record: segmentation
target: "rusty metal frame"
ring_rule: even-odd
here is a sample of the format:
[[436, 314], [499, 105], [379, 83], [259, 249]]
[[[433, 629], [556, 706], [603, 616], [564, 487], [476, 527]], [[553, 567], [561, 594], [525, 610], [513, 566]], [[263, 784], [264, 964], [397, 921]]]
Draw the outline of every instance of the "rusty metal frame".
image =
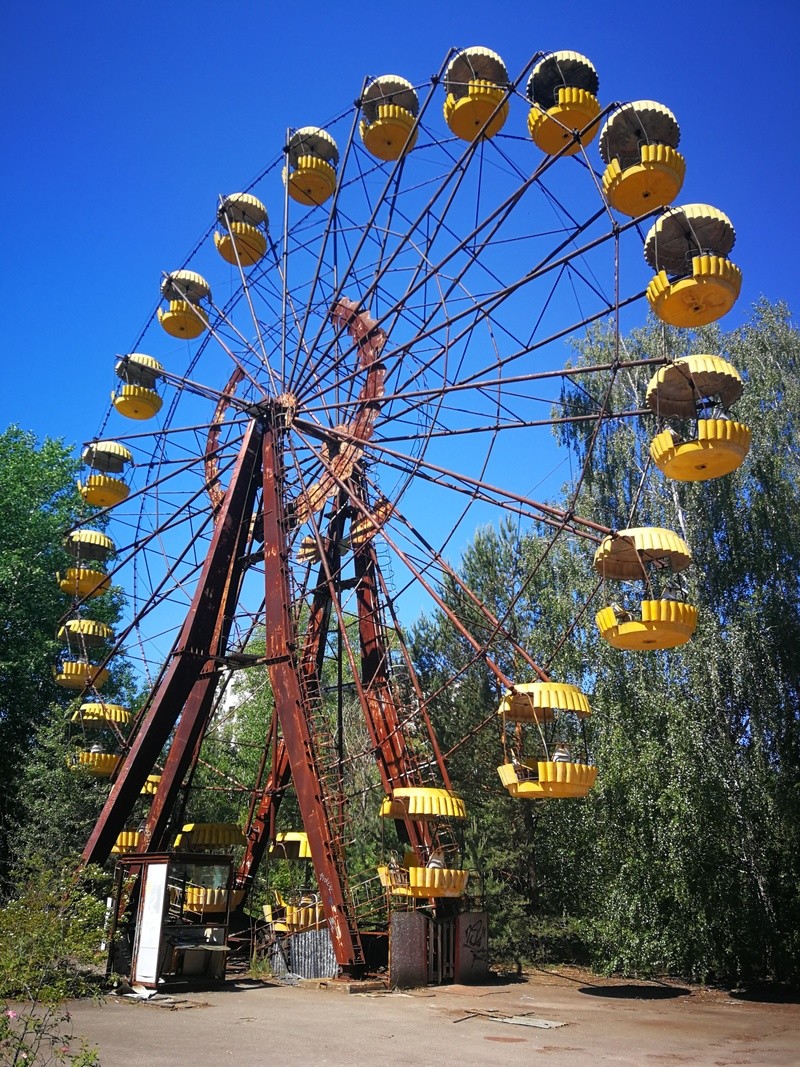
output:
[[[220, 509], [211, 542], [188, 613], [172, 651], [169, 664], [152, 694], [140, 719], [139, 727], [82, 854], [83, 863], [102, 863], [107, 859], [118, 835], [122, 830], [144, 785], [180, 717], [187, 715], [186, 743], [190, 744], [190, 735], [196, 739], [195, 727], [188, 722], [199, 723], [210, 710], [220, 667], [208, 654], [220, 650], [225, 627], [223, 605], [227, 605], [234, 585], [237, 551], [242, 535], [242, 517], [253, 500], [261, 458], [260, 451], [263, 429], [254, 419], [245, 434], [229, 488]], [[160, 811], [148, 825], [142, 844], [143, 851], [154, 834], [161, 835], [168, 800], [174, 800], [180, 784], [177, 753], [168, 797], [156, 795]]]

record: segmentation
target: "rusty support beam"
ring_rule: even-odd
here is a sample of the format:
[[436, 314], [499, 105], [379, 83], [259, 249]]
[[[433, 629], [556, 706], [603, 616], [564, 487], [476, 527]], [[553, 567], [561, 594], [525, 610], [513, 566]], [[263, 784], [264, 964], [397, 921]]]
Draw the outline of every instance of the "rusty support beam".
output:
[[[155, 765], [196, 685], [201, 682], [205, 671], [216, 669], [208, 656], [220, 634], [221, 609], [231, 578], [231, 559], [236, 552], [244, 516], [249, 520], [246, 503], [252, 500], [254, 482], [261, 462], [260, 448], [263, 431], [254, 419], [247, 429], [225, 498], [221, 506], [208, 552], [190, 608], [172, 651], [169, 665], [151, 696], [137, 731], [82, 855], [82, 863], [104, 863], [118, 835], [122, 831], [145, 782]], [[197, 712], [202, 711], [202, 698], [198, 696]]]
[[321, 785], [320, 769], [316, 763], [309, 718], [311, 711], [299, 668], [296, 625], [292, 616], [286, 517], [282, 494], [283, 471], [280, 450], [273, 429], [267, 429], [263, 444], [263, 488], [266, 654], [273, 662], [268, 668], [279, 722], [289, 758], [294, 785], [312, 855], [312, 860], [337, 962], [344, 973], [356, 974], [363, 968], [364, 958], [358, 930], [352, 918], [339, 839], [333, 828]]
[[236, 874], [236, 887], [248, 889], [251, 885], [268, 844], [275, 836], [275, 821], [281, 801], [291, 779], [291, 770], [287, 750], [282, 738], [275, 742], [276, 750], [272, 768], [262, 791], [260, 800], [249, 820], [246, 830], [247, 842], [243, 856]]

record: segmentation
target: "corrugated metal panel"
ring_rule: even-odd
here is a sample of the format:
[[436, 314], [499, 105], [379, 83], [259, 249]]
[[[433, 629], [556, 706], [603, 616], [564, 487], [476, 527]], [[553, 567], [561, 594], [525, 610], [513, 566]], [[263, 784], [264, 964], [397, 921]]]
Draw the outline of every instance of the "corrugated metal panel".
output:
[[289, 970], [282, 940], [276, 940], [268, 947], [268, 956], [271, 973], [277, 977], [285, 977]]
[[289, 969], [304, 978], [335, 978], [338, 974], [338, 968], [329, 931], [324, 929], [307, 931], [293, 935], [289, 940]]

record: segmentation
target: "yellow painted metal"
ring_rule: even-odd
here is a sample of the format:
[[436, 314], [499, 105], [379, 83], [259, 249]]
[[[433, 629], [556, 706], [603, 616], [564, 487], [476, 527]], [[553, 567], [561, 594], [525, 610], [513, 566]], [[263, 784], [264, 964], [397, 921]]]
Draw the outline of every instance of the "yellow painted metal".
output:
[[95, 507], [106, 508], [114, 506], [125, 500], [129, 494], [129, 487], [123, 480], [106, 475], [96, 474], [89, 476], [84, 482], [78, 481], [78, 490], [85, 502]]
[[140, 834], [138, 830], [124, 830], [117, 837], [115, 843], [112, 847], [111, 854], [129, 854], [135, 852], [138, 845]]
[[611, 206], [622, 213], [634, 217], [672, 203], [682, 188], [686, 167], [685, 158], [675, 149], [665, 144], [643, 144], [640, 148], [640, 163], [623, 168], [617, 159], [613, 159], [604, 172], [602, 180], [603, 190]]
[[732, 420], [702, 419], [697, 423], [698, 435], [697, 439], [676, 444], [670, 431], [666, 430], [655, 437], [650, 446], [650, 454], [654, 463], [667, 477], [680, 481], [704, 481], [727, 475], [740, 467], [749, 451], [752, 436], [750, 428], [743, 424]]
[[197, 305], [184, 300], [171, 300], [167, 310], [159, 308], [158, 313], [159, 322], [164, 330], [171, 336], [190, 340], [199, 337], [207, 328], [208, 324], [205, 312]]
[[[310, 535], [303, 537], [297, 551], [297, 560], [302, 563], [315, 563], [320, 561], [321, 557], [318, 545], [316, 539]], [[346, 554], [349, 549], [350, 543], [346, 538], [337, 544], [340, 556]]]
[[79, 567], [68, 568], [63, 578], [59, 572], [57, 576], [59, 586], [62, 592], [76, 599], [92, 597], [104, 594], [110, 586], [110, 578], [98, 571], [91, 569]]
[[209, 284], [203, 276], [196, 272], [184, 269], [167, 273], [161, 284], [161, 294], [168, 302], [175, 301], [188, 301], [195, 304], [202, 300], [211, 298], [211, 290]]
[[90, 774], [99, 777], [109, 777], [113, 774], [120, 759], [119, 755], [110, 753], [101, 753], [82, 750], [73, 753], [66, 758], [67, 765], [71, 771]]
[[602, 637], [613, 647], [623, 650], [643, 651], [674, 648], [687, 643], [696, 629], [698, 615], [697, 608], [689, 604], [673, 600], [646, 600], [641, 602], [641, 619], [620, 621], [612, 606], [605, 607], [596, 614], [596, 622]]
[[65, 546], [68, 552], [76, 559], [90, 561], [99, 561], [104, 560], [115, 551], [115, 546], [110, 537], [99, 531], [87, 529], [81, 529], [70, 532], [65, 538]]
[[551, 682], [521, 683], [505, 693], [499, 706], [498, 713], [511, 721], [540, 723], [551, 721], [555, 718], [557, 711], [575, 713], [580, 719], [589, 716], [591, 711], [587, 698], [583, 692], [571, 684]]
[[234, 910], [241, 905], [245, 897], [245, 890], [234, 890], [229, 893], [224, 889], [218, 889], [200, 886], [186, 885], [184, 897], [184, 909], [198, 914], [217, 914], [225, 911], [230, 897], [230, 909]]
[[336, 172], [333, 166], [325, 160], [312, 156], [301, 156], [295, 170], [283, 172], [284, 181], [288, 183], [288, 191], [293, 200], [304, 206], [319, 206], [329, 199], [336, 189]]
[[230, 823], [190, 823], [183, 826], [182, 831], [176, 835], [174, 847], [178, 849], [213, 849], [222, 847], [245, 846], [245, 837], [243, 831], [238, 825]]
[[720, 356], [709, 354], [697, 354], [677, 359], [661, 367], [652, 377], [647, 387], [646, 400], [653, 412], [663, 417], [695, 418], [697, 399], [718, 398], [724, 409], [729, 408], [740, 396], [744, 387], [742, 379], [735, 367]]
[[669, 565], [673, 571], [683, 570], [691, 564], [691, 553], [685, 541], [672, 531], [656, 527], [627, 528], [604, 538], [594, 555], [594, 569], [606, 579], [623, 580], [634, 580], [644, 578], [647, 564], [657, 562]]
[[267, 225], [268, 221], [266, 206], [258, 198], [249, 193], [236, 192], [222, 197], [218, 213], [218, 219], [226, 229], [229, 221], [246, 223], [255, 227]]
[[284, 922], [289, 932], [323, 928], [326, 924], [323, 905], [314, 895], [301, 897], [298, 904], [287, 902], [284, 908]]
[[480, 137], [489, 139], [501, 130], [508, 116], [509, 109], [505, 90], [492, 82], [483, 80], [473, 80], [468, 83], [466, 94], [460, 96], [450, 93], [446, 98], [444, 106], [444, 117], [449, 128], [456, 136], [465, 141], [472, 142]]
[[79, 709], [74, 712], [71, 719], [72, 723], [79, 723], [86, 727], [103, 727], [110, 724], [129, 725], [132, 721], [133, 717], [130, 711], [117, 704], [97, 702], [86, 702], [81, 705]]
[[248, 223], [232, 221], [228, 226], [226, 232], [215, 231], [214, 239], [217, 250], [223, 259], [232, 265], [252, 266], [261, 260], [266, 252], [267, 244], [266, 235], [255, 226]]
[[148, 776], [140, 791], [140, 795], [155, 795], [156, 792], [161, 780], [161, 774], [153, 774]]
[[113, 638], [113, 631], [108, 625], [95, 620], [82, 618], [69, 620], [59, 628], [58, 638], [66, 644], [84, 645], [88, 647], [96, 647]]
[[302, 539], [297, 552], [297, 558], [300, 563], [315, 563], [320, 561], [321, 557], [318, 545], [314, 537], [309, 535]]
[[304, 831], [278, 832], [274, 842], [270, 844], [269, 853], [279, 859], [296, 860], [311, 859], [311, 851], [307, 835]]
[[369, 516], [360, 515], [353, 523], [351, 529], [351, 543], [354, 548], [367, 543], [392, 515], [394, 508], [390, 502], [383, 497], [376, 501], [374, 509]]
[[417, 131], [413, 130], [415, 118], [411, 112], [394, 104], [385, 103], [377, 106], [378, 117], [372, 123], [362, 120], [360, 124], [360, 135], [365, 146], [371, 154], [384, 161], [394, 161], [413, 148], [417, 140]]
[[338, 165], [339, 157], [338, 147], [334, 138], [325, 129], [310, 126], [296, 129], [289, 138], [285, 150], [289, 168], [293, 169], [299, 166], [301, 159], [309, 157], [318, 159], [327, 162], [334, 168]]
[[663, 269], [651, 280], [646, 291], [647, 298], [654, 313], [667, 324], [684, 328], [692, 328], [706, 325], [721, 318], [733, 307], [741, 291], [742, 275], [740, 269], [727, 258], [711, 255], [693, 256], [691, 276], [683, 277], [671, 282]]
[[463, 896], [468, 882], [469, 873], [465, 870], [442, 868], [412, 867], [408, 869], [409, 877], [409, 895], [414, 898], [454, 898]]
[[119, 392], [112, 392], [111, 398], [114, 406], [118, 413], [125, 417], [140, 421], [154, 417], [162, 408], [162, 399], [156, 391], [140, 385], [131, 385], [125, 384]]
[[466, 818], [466, 808], [462, 798], [444, 789], [421, 787], [401, 787], [395, 789], [392, 797], [385, 797], [381, 806], [380, 815], [385, 818], [423, 820], [441, 818], [449, 818], [462, 819]]
[[153, 357], [142, 353], [131, 353], [120, 358], [115, 367], [115, 372], [120, 379], [127, 384], [143, 386], [148, 389], [153, 389], [158, 379], [162, 376], [163, 368], [162, 364]]
[[132, 455], [129, 449], [119, 442], [111, 440], [99, 440], [91, 443], [84, 448], [81, 457], [83, 463], [95, 470], [105, 474], [120, 474], [132, 460]]
[[275, 933], [287, 933], [289, 929], [287, 925], [282, 919], [278, 919], [271, 904], [264, 904], [262, 907], [262, 913], [265, 921], [271, 925], [272, 929]]
[[59, 670], [53, 670], [54, 681], [60, 686], [66, 688], [80, 690], [90, 685], [99, 691], [108, 679], [110, 673], [106, 669], [97, 667], [83, 660], [63, 660]]
[[470, 872], [464, 870], [443, 868], [431, 868], [414, 866], [407, 868], [380, 866], [376, 869], [381, 883], [392, 895], [419, 899], [430, 898], [454, 898], [464, 896]]
[[524, 799], [542, 799], [573, 798], [586, 796], [596, 781], [597, 775], [597, 767], [591, 765], [561, 762], [527, 760], [520, 764], [505, 763], [498, 767], [498, 773], [504, 786], [512, 797]]
[[735, 243], [736, 237], [735, 230], [729, 217], [717, 208], [706, 203], [692, 203], [673, 206], [656, 219], [645, 236], [644, 247], [645, 261], [656, 271], [664, 271], [673, 276], [683, 277], [689, 273], [689, 266], [693, 256], [710, 255], [723, 258], [728, 257]]
[[[601, 107], [595, 95], [583, 89], [566, 86], [558, 89], [558, 104], [546, 110], [537, 105], [532, 106], [528, 116], [528, 127], [531, 138], [541, 150], [550, 155], [554, 155], [564, 149], [563, 155], [573, 155], [578, 152], [581, 146], [590, 143], [598, 132], [598, 123], [592, 121], [600, 115]], [[578, 141], [574, 139], [574, 132], [583, 130], [589, 126]]]

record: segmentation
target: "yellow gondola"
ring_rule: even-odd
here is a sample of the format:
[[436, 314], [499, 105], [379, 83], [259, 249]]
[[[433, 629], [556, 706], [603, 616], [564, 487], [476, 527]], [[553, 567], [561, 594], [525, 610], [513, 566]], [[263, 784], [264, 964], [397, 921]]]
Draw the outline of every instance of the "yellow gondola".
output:
[[111, 853], [117, 855], [123, 855], [136, 852], [140, 837], [140, 832], [137, 830], [129, 829], [121, 832], [117, 837], [114, 844], [111, 849]]
[[289, 196], [298, 203], [305, 206], [319, 206], [332, 196], [336, 188], [336, 169], [339, 159], [338, 148], [334, 139], [323, 129], [316, 127], [304, 127], [295, 131], [289, 138], [286, 149], [287, 164], [283, 171], [283, 179], [287, 187]]
[[79, 561], [97, 562], [105, 560], [116, 551], [114, 544], [110, 537], [100, 531], [83, 528], [69, 532], [66, 536], [64, 542], [66, 549], [72, 557]]
[[444, 106], [444, 117], [450, 130], [463, 141], [472, 142], [479, 138], [489, 139], [499, 132], [507, 118], [509, 109], [507, 99], [509, 78], [507, 69], [501, 57], [491, 50], [480, 47], [472, 47], [460, 51], [450, 62], [444, 75], [444, 84], [447, 95]]
[[380, 816], [384, 818], [422, 820], [445, 818], [460, 819], [466, 818], [466, 808], [462, 798], [445, 789], [425, 787], [400, 787], [395, 789], [391, 797], [385, 797], [381, 805]]
[[128, 726], [132, 721], [133, 717], [130, 711], [117, 704], [92, 701], [83, 703], [72, 715], [71, 721], [87, 728], [100, 728], [113, 725]]
[[118, 393], [112, 393], [112, 401], [116, 410], [125, 417], [139, 421], [154, 417], [162, 408], [162, 400], [154, 387], [163, 373], [163, 366], [155, 358], [139, 353], [133, 353], [120, 358], [115, 367], [115, 372], [124, 384]]
[[275, 841], [270, 844], [269, 853], [279, 859], [294, 861], [312, 859], [311, 851], [307, 835], [304, 831], [287, 831], [277, 833]]
[[175, 849], [201, 850], [206, 849], [216, 850], [246, 845], [245, 838], [242, 830], [238, 825], [230, 823], [187, 823], [176, 836], [174, 844]]
[[[382, 865], [377, 868], [382, 885], [393, 895], [412, 898], [460, 897], [464, 894], [468, 879], [468, 871], [447, 866], [446, 850], [441, 845], [441, 838], [438, 846], [431, 851], [427, 866], [421, 864], [418, 856], [412, 852], [406, 853], [402, 864]], [[463, 799], [447, 789], [435, 787], [399, 787], [383, 800], [380, 811], [381, 818], [400, 820], [410, 820], [432, 823], [466, 819], [466, 809]]]
[[107, 669], [98, 667], [82, 659], [71, 660], [64, 658], [58, 668], [54, 668], [53, 675], [56, 684], [64, 688], [75, 689], [83, 689], [90, 686], [99, 691], [108, 679], [109, 673]]
[[265, 254], [267, 247], [267, 234], [268, 218], [265, 206], [258, 198], [248, 193], [234, 193], [221, 197], [217, 215], [217, 219], [220, 229], [214, 233], [215, 246], [223, 259], [233, 266], [249, 267], [259, 262]]
[[741, 291], [742, 275], [740, 269], [727, 258], [735, 242], [735, 231], [728, 217], [718, 210], [706, 204], [690, 204], [670, 209], [655, 222], [646, 236], [644, 254], [648, 263], [657, 273], [648, 286], [646, 294], [652, 310], [663, 321], [672, 326], [691, 328], [706, 325], [719, 319], [733, 307]]
[[603, 190], [612, 207], [624, 214], [634, 217], [668, 205], [676, 198], [683, 184], [686, 166], [685, 159], [677, 150], [680, 137], [680, 128], [672, 112], [663, 105], [649, 100], [641, 100], [622, 105], [610, 115], [602, 129], [599, 142], [600, 154], [607, 166], [602, 178]]
[[69, 620], [60, 627], [58, 633], [58, 638], [70, 647], [74, 645], [78, 648], [87, 647], [99, 647], [113, 638], [113, 631], [108, 625], [95, 620], [80, 618]]
[[184, 910], [201, 914], [218, 914], [227, 910], [230, 902], [230, 909], [235, 910], [245, 900], [246, 890], [234, 890], [228, 891], [224, 889], [201, 886], [187, 885], [185, 889], [184, 900]]
[[741, 394], [744, 383], [735, 368], [721, 357], [707, 354], [699, 354], [681, 358], [660, 368], [650, 381], [647, 391], [647, 403], [660, 418], [692, 419], [695, 423], [695, 431], [684, 440], [672, 426], [655, 436], [649, 447], [652, 460], [667, 477], [682, 481], [701, 481], [723, 476], [737, 469], [745, 459], [751, 443], [751, 431], [748, 426], [731, 418], [727, 410]]
[[78, 489], [85, 502], [95, 507], [108, 508], [120, 503], [126, 499], [129, 493], [129, 487], [123, 479], [118, 477], [132, 461], [132, 456], [127, 447], [116, 441], [104, 440], [92, 442], [82, 451], [81, 461], [95, 471], [84, 482], [78, 481]]
[[70, 770], [79, 773], [84, 773], [98, 777], [110, 777], [114, 772], [120, 759], [120, 755], [95, 750], [83, 750], [77, 751], [68, 756], [66, 762]]
[[539, 761], [526, 759], [515, 763], [505, 763], [497, 769], [503, 784], [513, 797], [532, 799], [575, 798], [586, 796], [596, 781], [598, 771], [596, 766], [563, 761]]
[[415, 121], [419, 108], [417, 94], [409, 81], [396, 75], [383, 75], [371, 81], [365, 90], [361, 100], [362, 118], [359, 128], [360, 135], [365, 146], [371, 154], [384, 161], [394, 161], [414, 147], [417, 137]]
[[528, 128], [531, 137], [541, 150], [550, 155], [573, 155], [596, 136], [598, 127], [596, 120], [601, 110], [597, 95], [599, 88], [599, 78], [593, 64], [580, 53], [569, 51], [558, 51], [543, 57], [533, 68], [527, 86], [527, 94], [531, 107], [528, 117]]
[[[574, 685], [549, 681], [518, 684], [504, 693], [497, 714], [516, 724], [528, 724], [539, 728], [540, 747], [544, 749], [545, 759], [526, 757], [507, 759], [497, 769], [502, 783], [512, 797], [519, 799], [545, 799], [583, 797], [587, 794], [596, 780], [597, 768], [590, 764], [573, 761], [569, 744], [552, 740], [548, 743], [541, 726], [553, 724], [560, 716], [571, 715], [583, 720], [592, 714], [587, 696]], [[517, 743], [521, 744], [520, 726], [516, 726]], [[552, 749], [553, 759], [548, 758]]]
[[89, 568], [77, 567], [69, 567], [63, 575], [58, 571], [57, 578], [61, 591], [75, 599], [84, 599], [102, 595], [107, 592], [110, 586], [110, 578], [101, 572]]
[[[627, 650], [650, 650], [674, 648], [687, 642], [694, 632], [697, 622], [697, 609], [677, 594], [642, 600], [640, 617], [636, 618], [627, 610], [615, 603], [603, 607], [596, 615], [596, 623], [604, 639], [614, 647]], [[670, 530], [652, 527], [626, 529], [605, 537], [595, 553], [594, 567], [605, 580], [626, 581], [642, 580], [647, 584], [652, 566], [671, 574], [678, 574], [691, 564], [691, 553], [685, 542]]]
[[158, 318], [162, 327], [170, 336], [191, 340], [200, 336], [208, 327], [207, 314], [200, 302], [211, 299], [210, 287], [204, 278], [195, 272], [187, 270], [179, 270], [165, 275], [161, 285], [161, 295], [167, 303], [167, 309], [158, 308]]

